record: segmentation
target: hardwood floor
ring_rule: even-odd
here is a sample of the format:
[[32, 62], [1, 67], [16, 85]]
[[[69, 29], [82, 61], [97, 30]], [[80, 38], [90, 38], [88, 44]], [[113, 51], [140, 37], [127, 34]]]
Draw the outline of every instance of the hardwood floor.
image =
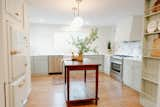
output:
[[[96, 105], [93, 103], [87, 103], [89, 104], [84, 103], [80, 103], [77, 105], [73, 104], [72, 107], [142, 107], [139, 102], [139, 94], [135, 91], [125, 86], [106, 75], [102, 73], [100, 73], [99, 88], [99, 98], [98, 105]], [[26, 107], [66, 107], [66, 105], [64, 95], [64, 91], [63, 76], [61, 75], [54, 75], [50, 76], [37, 76], [32, 77], [32, 91], [28, 102]], [[73, 74], [71, 75], [72, 79], [71, 81], [77, 81], [81, 79], [83, 79], [83, 75], [78, 74]], [[92, 84], [94, 83], [92, 77], [94, 76], [93, 73], [88, 73], [90, 74], [87, 74], [88, 79], [87, 81], [91, 86], [95, 86]]]

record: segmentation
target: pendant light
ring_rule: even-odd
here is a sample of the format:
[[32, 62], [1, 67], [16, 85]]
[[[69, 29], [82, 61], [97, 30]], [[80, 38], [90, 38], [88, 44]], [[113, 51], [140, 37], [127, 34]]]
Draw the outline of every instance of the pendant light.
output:
[[76, 6], [72, 8], [74, 12], [74, 18], [71, 24], [72, 27], [82, 27], [84, 23], [84, 21], [82, 17], [80, 17], [79, 13], [80, 15], [80, 2], [81, 4], [82, 0], [77, 0], [75, 1], [77, 4], [77, 8]]

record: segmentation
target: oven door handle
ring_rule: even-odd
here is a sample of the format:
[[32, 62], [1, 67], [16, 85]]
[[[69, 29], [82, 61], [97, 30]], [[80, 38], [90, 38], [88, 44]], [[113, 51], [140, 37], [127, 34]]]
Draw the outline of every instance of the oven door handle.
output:
[[124, 63], [112, 62], [111, 60], [111, 64], [117, 64], [122, 65]]

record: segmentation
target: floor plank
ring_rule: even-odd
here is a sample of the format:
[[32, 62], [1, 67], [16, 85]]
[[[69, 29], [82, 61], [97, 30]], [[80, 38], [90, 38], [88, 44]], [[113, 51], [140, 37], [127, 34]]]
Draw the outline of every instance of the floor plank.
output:
[[[99, 98], [98, 104], [97, 106], [93, 103], [81, 103], [77, 105], [73, 104], [72, 107], [138, 107], [142, 107], [139, 102], [139, 94], [135, 91], [123, 85], [119, 82], [111, 78], [103, 73], [100, 73], [99, 88]], [[54, 75], [50, 76], [36, 76], [32, 77], [32, 91], [28, 102], [26, 107], [66, 107], [66, 105], [64, 95], [64, 91], [63, 76], [61, 75]], [[87, 82], [90, 86], [94, 88], [94, 80], [93, 78], [94, 74], [92, 73], [87, 73], [87, 78], [88, 76]], [[76, 81], [83, 80], [83, 75], [78, 74], [73, 74], [71, 75], [72, 79], [71, 81]]]

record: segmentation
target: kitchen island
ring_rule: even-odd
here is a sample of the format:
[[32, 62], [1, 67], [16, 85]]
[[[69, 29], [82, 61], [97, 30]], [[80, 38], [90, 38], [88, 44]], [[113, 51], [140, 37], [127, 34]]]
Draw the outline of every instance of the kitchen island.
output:
[[[70, 103], [74, 102], [85, 101], [90, 101], [95, 100], [97, 106], [98, 100], [98, 81], [99, 73], [98, 66], [99, 68], [100, 64], [96, 63], [93, 61], [89, 59], [86, 58], [85, 57], [83, 62], [74, 61], [70, 60], [64, 60], [65, 73], [63, 74], [65, 74], [64, 78], [65, 76], [66, 91], [66, 95], [67, 107], [70, 107]], [[72, 93], [77, 91], [74, 91], [76, 89], [70, 86], [74, 86], [72, 85], [70, 85], [70, 75], [71, 71], [74, 72], [72, 71], [78, 72], [75, 70], [83, 70], [84, 72], [84, 84], [81, 83], [78, 87], [76, 86], [78, 94], [74, 93]], [[95, 88], [95, 92], [90, 92], [94, 90], [90, 89], [90, 90], [87, 88], [86, 81], [87, 83], [86, 78], [87, 77], [86, 74], [87, 70], [95, 70], [95, 83], [96, 87]], [[81, 91], [78, 89], [82, 88]], [[70, 91], [70, 89], [73, 89], [73, 90]], [[84, 93], [86, 94], [83, 94]]]

